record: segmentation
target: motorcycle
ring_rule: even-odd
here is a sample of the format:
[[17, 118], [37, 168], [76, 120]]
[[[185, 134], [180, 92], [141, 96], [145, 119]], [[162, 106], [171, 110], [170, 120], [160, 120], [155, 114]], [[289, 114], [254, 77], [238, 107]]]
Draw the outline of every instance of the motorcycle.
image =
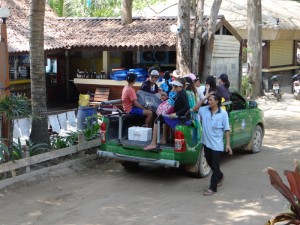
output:
[[277, 100], [278, 102], [281, 98], [281, 94], [282, 95], [279, 82], [278, 79], [279, 81], [279, 75], [275, 75], [271, 77], [271, 81], [273, 82], [272, 86], [273, 92], [273, 94]]
[[299, 100], [300, 100], [300, 73], [296, 74], [292, 76], [293, 87], [293, 91], [294, 99]]

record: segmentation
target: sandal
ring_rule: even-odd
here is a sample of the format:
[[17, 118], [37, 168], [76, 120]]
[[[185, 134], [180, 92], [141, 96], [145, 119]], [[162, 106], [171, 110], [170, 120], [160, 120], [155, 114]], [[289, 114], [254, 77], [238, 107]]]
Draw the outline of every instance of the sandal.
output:
[[157, 146], [152, 147], [154, 146], [152, 145], [150, 145], [146, 147], [145, 146], [144, 151], [152, 151], [157, 149]]
[[210, 196], [215, 194], [217, 193], [209, 189], [207, 190], [203, 193], [203, 196]]

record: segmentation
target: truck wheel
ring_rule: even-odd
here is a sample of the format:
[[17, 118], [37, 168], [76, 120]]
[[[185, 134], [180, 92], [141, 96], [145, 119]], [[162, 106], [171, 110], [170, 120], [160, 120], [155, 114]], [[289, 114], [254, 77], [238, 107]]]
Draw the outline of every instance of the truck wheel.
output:
[[255, 128], [254, 132], [252, 136], [252, 138], [250, 142], [245, 149], [251, 151], [252, 154], [257, 153], [261, 151], [262, 142], [263, 138], [263, 132], [261, 126], [257, 125]]
[[185, 169], [191, 173], [192, 177], [198, 178], [202, 178], [206, 177], [210, 174], [211, 170], [211, 169], [206, 161], [204, 150], [204, 148], [203, 146], [199, 154], [196, 164], [193, 166]]
[[123, 167], [127, 170], [132, 170], [130, 171], [137, 169], [139, 165], [139, 163], [137, 162], [126, 161], [122, 161], [121, 163]]
[[280, 94], [276, 94], [276, 98], [278, 102], [280, 99]]

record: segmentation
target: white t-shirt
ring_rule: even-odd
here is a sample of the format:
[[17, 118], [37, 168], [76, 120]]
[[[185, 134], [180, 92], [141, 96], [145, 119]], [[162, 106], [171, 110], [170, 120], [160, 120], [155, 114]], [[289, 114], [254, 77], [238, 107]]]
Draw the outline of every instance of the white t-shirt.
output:
[[199, 97], [199, 101], [202, 101], [200, 100], [204, 99], [204, 94], [203, 94], [205, 90], [205, 86], [199, 86], [201, 87], [197, 87], [197, 92]]

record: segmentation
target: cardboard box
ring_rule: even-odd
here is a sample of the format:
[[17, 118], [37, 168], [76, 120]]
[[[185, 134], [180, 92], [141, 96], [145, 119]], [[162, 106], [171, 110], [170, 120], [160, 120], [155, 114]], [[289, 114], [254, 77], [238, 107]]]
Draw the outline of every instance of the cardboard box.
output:
[[148, 141], [152, 139], [152, 128], [148, 128], [144, 127], [133, 126], [133, 127], [128, 128], [128, 138], [129, 140], [142, 141]]

